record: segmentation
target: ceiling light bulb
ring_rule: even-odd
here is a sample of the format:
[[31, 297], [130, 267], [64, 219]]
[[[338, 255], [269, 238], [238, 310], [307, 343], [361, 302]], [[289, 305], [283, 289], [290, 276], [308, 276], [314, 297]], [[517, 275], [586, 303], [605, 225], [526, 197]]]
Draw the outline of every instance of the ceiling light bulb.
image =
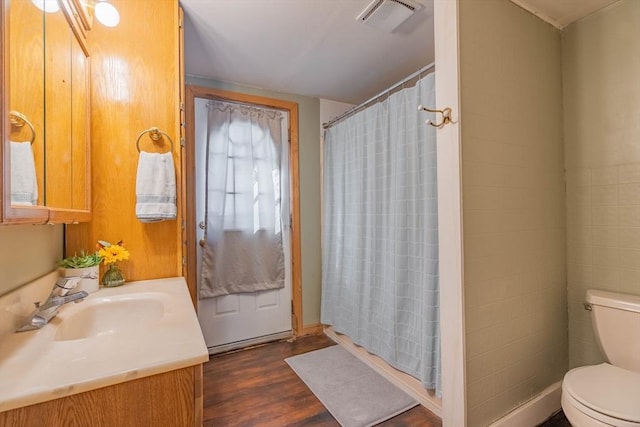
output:
[[39, 9], [45, 12], [50, 13], [54, 13], [60, 11], [59, 7], [58, 2], [57, 0], [32, 0], [32, 3]]
[[114, 27], [118, 25], [120, 20], [120, 15], [116, 8], [111, 4], [106, 1], [101, 1], [96, 3], [94, 11], [96, 19], [102, 24], [108, 27]]

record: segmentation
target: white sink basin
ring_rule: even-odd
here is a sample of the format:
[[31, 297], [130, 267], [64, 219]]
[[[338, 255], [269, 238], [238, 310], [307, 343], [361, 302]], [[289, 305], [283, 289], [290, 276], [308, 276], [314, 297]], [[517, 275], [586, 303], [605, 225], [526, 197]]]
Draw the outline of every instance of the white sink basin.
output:
[[94, 299], [78, 303], [78, 310], [69, 316], [65, 316], [57, 329], [55, 337], [56, 341], [76, 340], [134, 330], [147, 327], [161, 320], [165, 313], [165, 304], [163, 300], [163, 294], [157, 293], [138, 293], [114, 297]]
[[[208, 354], [184, 277], [177, 277], [128, 283], [117, 288], [103, 288], [91, 294], [82, 302], [65, 304], [49, 324], [38, 330], [7, 334], [0, 342], [0, 412], [34, 404], [199, 364], [208, 360]], [[28, 302], [47, 295], [57, 278], [57, 272], [52, 272], [48, 281], [39, 285], [41, 292], [30, 294]], [[25, 305], [23, 312], [28, 313], [31, 308]]]

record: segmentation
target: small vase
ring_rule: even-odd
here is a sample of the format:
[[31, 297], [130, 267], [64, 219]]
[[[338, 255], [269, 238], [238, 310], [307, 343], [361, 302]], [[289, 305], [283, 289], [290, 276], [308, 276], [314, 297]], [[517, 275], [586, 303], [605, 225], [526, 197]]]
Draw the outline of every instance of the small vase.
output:
[[115, 287], [123, 285], [125, 281], [122, 271], [119, 269], [115, 263], [111, 263], [113, 264], [109, 264], [108, 269], [103, 276], [102, 281], [102, 285], [105, 287]]

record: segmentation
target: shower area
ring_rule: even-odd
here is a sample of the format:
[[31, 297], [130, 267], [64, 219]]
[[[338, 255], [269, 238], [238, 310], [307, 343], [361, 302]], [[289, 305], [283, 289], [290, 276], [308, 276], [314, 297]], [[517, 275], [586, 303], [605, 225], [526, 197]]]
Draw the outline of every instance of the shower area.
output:
[[437, 407], [441, 396], [439, 279], [438, 268], [438, 221], [436, 127], [430, 120], [438, 121], [434, 114], [425, 112], [421, 105], [435, 106], [435, 75], [433, 65], [429, 65], [380, 94], [324, 125], [322, 182], [322, 283], [321, 322], [329, 326], [328, 333], [339, 340], [345, 339], [379, 358], [397, 370], [413, 377]]

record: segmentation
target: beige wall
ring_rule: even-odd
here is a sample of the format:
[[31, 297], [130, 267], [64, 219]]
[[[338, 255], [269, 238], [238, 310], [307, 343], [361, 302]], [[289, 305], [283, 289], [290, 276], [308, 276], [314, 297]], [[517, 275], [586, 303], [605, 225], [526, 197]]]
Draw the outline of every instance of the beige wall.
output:
[[233, 83], [187, 76], [186, 83], [197, 85], [297, 102], [299, 107], [299, 156], [301, 232], [303, 310], [303, 326], [315, 325], [320, 322], [321, 266], [320, 249], [320, 145], [318, 131], [320, 127], [320, 104], [319, 99], [305, 96], [281, 93]]
[[540, 393], [545, 388], [561, 379], [567, 368], [567, 339], [565, 249], [565, 208], [563, 168], [562, 107], [560, 32], [553, 27], [506, 0], [460, 0], [461, 107], [465, 306], [468, 426], [484, 426]]
[[[356, 106], [355, 105], [341, 102], [324, 99], [320, 99], [320, 123], [321, 125], [328, 122]], [[321, 126], [321, 136], [323, 131]]]
[[624, 0], [566, 28], [562, 35], [565, 136], [565, 163], [567, 171], [567, 221], [568, 235], [567, 248], [569, 323], [569, 349], [571, 366], [599, 363], [602, 359], [594, 339], [589, 314], [583, 308], [585, 292], [590, 288], [610, 290], [640, 295], [640, 2], [636, 0]]
[[54, 226], [44, 225], [13, 225], [0, 227], [0, 296], [27, 283], [56, 269], [57, 262], [62, 259], [63, 239], [63, 225]]

